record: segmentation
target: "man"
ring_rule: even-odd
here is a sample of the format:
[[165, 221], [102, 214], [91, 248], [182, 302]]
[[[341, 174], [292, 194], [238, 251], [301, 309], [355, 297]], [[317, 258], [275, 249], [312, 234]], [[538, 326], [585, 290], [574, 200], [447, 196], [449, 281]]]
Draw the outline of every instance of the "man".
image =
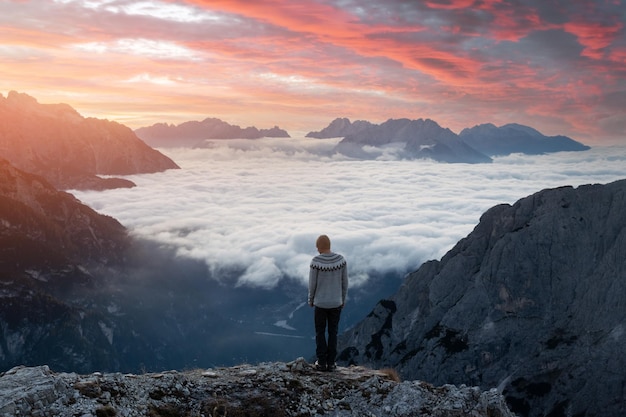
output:
[[[315, 307], [314, 316], [316, 338], [316, 352], [317, 360], [315, 365], [318, 370], [327, 371], [332, 371], [336, 369], [335, 359], [337, 354], [337, 340], [338, 326], [342, 309], [345, 303], [348, 285], [347, 263], [343, 256], [332, 252], [330, 240], [327, 235], [320, 235], [315, 243], [319, 254], [312, 259], [310, 266], [309, 279], [308, 302], [311, 307]], [[328, 341], [326, 337], [326, 327], [328, 331]]]

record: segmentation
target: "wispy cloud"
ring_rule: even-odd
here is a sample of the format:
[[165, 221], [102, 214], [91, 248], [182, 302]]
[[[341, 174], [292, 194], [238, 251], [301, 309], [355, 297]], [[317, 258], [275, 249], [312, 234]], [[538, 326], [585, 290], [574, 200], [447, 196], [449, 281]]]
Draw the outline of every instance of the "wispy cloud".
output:
[[115, 217], [137, 234], [177, 248], [179, 255], [204, 260], [216, 277], [222, 271], [243, 270], [239, 284], [271, 287], [287, 276], [305, 283], [308, 276], [308, 264], [315, 251], [315, 238], [324, 232], [332, 238], [334, 250], [347, 256], [354, 286], [366, 280], [370, 274], [391, 272], [401, 274], [415, 269], [424, 261], [439, 258], [474, 228], [483, 212], [499, 203], [512, 203], [543, 188], [611, 181], [626, 177], [626, 148], [599, 148], [584, 152], [534, 156], [515, 155], [496, 159], [493, 164], [473, 165], [394, 160], [387, 155], [383, 161], [349, 161], [331, 153], [336, 140], [295, 139], [229, 140], [214, 141], [211, 148], [165, 150], [183, 169], [131, 177], [138, 187], [102, 192], [73, 192], [77, 197], [97, 210]]
[[[222, 118], [228, 122], [249, 125], [279, 124], [289, 130], [316, 131], [337, 115], [379, 123], [391, 117], [430, 118], [455, 131], [488, 121], [497, 124], [516, 122], [533, 126], [548, 134], [564, 134], [586, 142], [623, 141], [625, 132], [614, 129], [626, 115], [624, 103], [605, 99], [610, 95], [626, 91], [624, 0], [549, 2], [539, 0], [509, 1], [490, 0], [368, 1], [197, 0], [179, 1], [97, 0], [14, 1], [0, 2], [1, 92], [14, 89], [31, 94], [44, 102], [66, 101], [85, 115], [120, 119], [134, 128], [162, 121], [175, 123], [209, 116]], [[166, 79], [186, 80], [168, 88], [152, 81]], [[131, 97], [133, 104], [125, 116], [119, 105]]]

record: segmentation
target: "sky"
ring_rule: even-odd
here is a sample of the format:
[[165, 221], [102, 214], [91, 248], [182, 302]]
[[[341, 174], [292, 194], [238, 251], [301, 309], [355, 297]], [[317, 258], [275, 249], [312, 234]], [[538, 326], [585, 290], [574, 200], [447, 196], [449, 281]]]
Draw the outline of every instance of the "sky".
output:
[[134, 129], [159, 122], [174, 123], [216, 117], [234, 125], [268, 128], [277, 125], [291, 133], [321, 130], [337, 117], [381, 123], [391, 118], [430, 119], [455, 132], [483, 123], [522, 123], [549, 135], [565, 135], [589, 145], [626, 143], [626, 2], [622, 0], [435, 0], [411, 1], [385, 0], [189, 0], [185, 1], [81, 0], [0, 0], [0, 95], [13, 90], [33, 96], [41, 103], [68, 103], [84, 116], [113, 119]]
[[315, 241], [318, 235], [327, 234], [332, 242], [332, 249], [347, 258], [351, 287], [358, 287], [374, 275], [393, 274], [399, 277], [418, 268], [425, 261], [440, 258], [473, 230], [486, 210], [501, 203], [511, 204], [545, 188], [609, 182], [626, 178], [626, 146], [598, 147], [582, 152], [564, 152], [539, 156], [517, 155], [498, 157], [491, 164], [448, 164], [425, 160], [400, 160], [391, 153], [376, 160], [359, 161], [329, 152], [339, 139], [313, 140], [301, 137], [251, 140], [216, 140], [206, 149], [162, 149], [182, 168], [159, 173], [128, 176], [137, 186], [133, 188], [102, 191], [70, 191], [79, 199], [101, 213], [115, 217], [135, 235], [155, 241], [174, 249], [180, 256], [204, 261], [214, 277], [220, 277], [220, 271], [244, 270], [238, 284], [272, 288], [282, 279], [292, 278], [306, 285], [310, 260], [316, 254]]

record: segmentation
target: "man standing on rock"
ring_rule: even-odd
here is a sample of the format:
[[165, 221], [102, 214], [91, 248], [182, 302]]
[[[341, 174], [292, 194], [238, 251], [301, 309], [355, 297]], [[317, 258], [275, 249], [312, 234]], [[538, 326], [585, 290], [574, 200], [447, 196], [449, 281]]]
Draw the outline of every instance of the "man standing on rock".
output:
[[[309, 279], [308, 302], [311, 307], [315, 307], [314, 317], [316, 338], [316, 369], [324, 371], [332, 371], [336, 369], [335, 359], [337, 354], [337, 340], [338, 326], [342, 309], [345, 303], [348, 285], [347, 262], [343, 256], [332, 252], [330, 240], [327, 235], [320, 235], [315, 243], [319, 254], [312, 259], [310, 266]], [[326, 327], [328, 331], [328, 341], [326, 337]]]

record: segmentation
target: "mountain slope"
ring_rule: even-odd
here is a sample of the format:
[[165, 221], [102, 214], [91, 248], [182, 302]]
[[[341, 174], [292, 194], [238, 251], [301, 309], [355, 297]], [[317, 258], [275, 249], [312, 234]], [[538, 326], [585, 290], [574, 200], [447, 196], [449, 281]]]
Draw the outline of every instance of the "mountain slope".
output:
[[522, 416], [616, 416], [625, 414], [626, 358], [625, 330], [626, 314], [626, 194], [626, 179], [606, 185], [593, 185], [545, 190], [510, 205], [496, 206], [485, 213], [472, 233], [462, 240], [439, 261], [428, 261], [409, 276], [394, 297], [380, 302], [367, 318], [341, 337], [342, 361], [394, 367], [406, 378], [419, 378], [429, 382], [477, 385], [484, 387], [500, 386], [512, 410]]
[[66, 104], [39, 104], [35, 98], [11, 90], [6, 99], [0, 95], [0, 157], [6, 159], [18, 168], [44, 177], [59, 189], [99, 189], [134, 186], [130, 181], [111, 178], [100, 178], [99, 175], [122, 175], [157, 172], [178, 167], [171, 159], [146, 145], [127, 127], [111, 121], [83, 117]]
[[[57, 259], [59, 268], [64, 268], [65, 264], [74, 262], [95, 263], [117, 263], [122, 262], [128, 241], [126, 229], [115, 219], [99, 214], [81, 203], [69, 193], [58, 191], [43, 178], [17, 169], [5, 160], [0, 159], [0, 237], [3, 241], [3, 252], [1, 260], [4, 272], [14, 268], [27, 268], [33, 270], [42, 267], [51, 268]], [[14, 252], [15, 256], [7, 256], [9, 252]], [[31, 253], [28, 247], [40, 254]]]
[[101, 215], [81, 203], [68, 193], [58, 191], [43, 178], [16, 169], [5, 160], [0, 159], [0, 369], [16, 363], [41, 363], [78, 369], [117, 365], [107, 343], [106, 329], [111, 327], [110, 321], [102, 315], [89, 309], [74, 306], [62, 299], [80, 295], [85, 291], [99, 291], [99, 284], [90, 271], [99, 268], [107, 268], [124, 263], [129, 241], [125, 228], [113, 218]]

